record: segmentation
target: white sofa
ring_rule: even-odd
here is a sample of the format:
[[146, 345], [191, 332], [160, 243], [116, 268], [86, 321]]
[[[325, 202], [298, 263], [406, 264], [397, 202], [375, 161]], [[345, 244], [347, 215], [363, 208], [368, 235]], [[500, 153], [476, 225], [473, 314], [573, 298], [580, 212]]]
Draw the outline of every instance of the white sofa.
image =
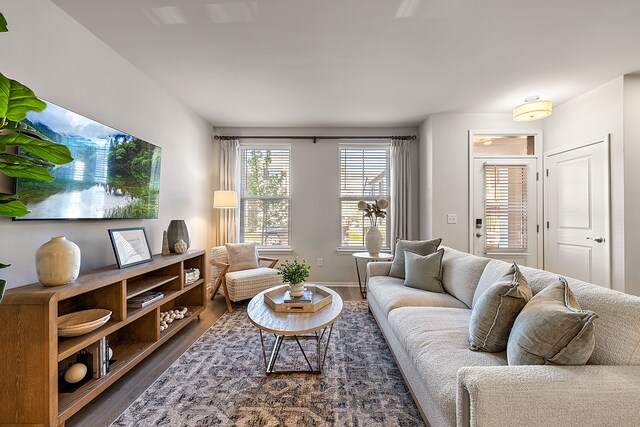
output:
[[[469, 350], [469, 320], [474, 304], [485, 290], [506, 273], [511, 264], [474, 256], [445, 247], [442, 270], [442, 282], [446, 293], [441, 294], [405, 287], [402, 279], [388, 276], [391, 262], [368, 263], [368, 304], [385, 337], [424, 420], [432, 426], [633, 426], [640, 426], [640, 298], [568, 278], [570, 287], [583, 309], [593, 310], [599, 317], [595, 322], [595, 348], [587, 366], [508, 366], [505, 353], [488, 353]], [[522, 266], [534, 294], [558, 279], [559, 275]]]

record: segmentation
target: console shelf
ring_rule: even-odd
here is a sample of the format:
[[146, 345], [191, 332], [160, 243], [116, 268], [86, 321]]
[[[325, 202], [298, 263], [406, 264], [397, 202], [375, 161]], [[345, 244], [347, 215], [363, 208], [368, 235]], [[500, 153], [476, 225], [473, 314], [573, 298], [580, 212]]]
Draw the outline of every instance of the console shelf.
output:
[[[156, 254], [152, 262], [123, 269], [112, 266], [85, 273], [71, 284], [57, 287], [45, 287], [35, 284], [8, 290], [0, 307], [0, 324], [12, 326], [0, 328], [0, 390], [5, 390], [0, 408], [0, 425], [17, 425], [64, 426], [65, 421], [187, 325], [206, 309], [208, 274], [206, 251], [192, 250], [185, 254], [164, 256]], [[93, 344], [106, 336], [113, 351], [112, 363], [107, 374], [98, 379], [91, 379], [71, 392], [59, 392], [59, 376], [67, 365], [74, 362], [78, 352]], [[73, 312], [93, 308], [102, 308], [112, 310], [112, 319], [96, 330], [78, 337], [65, 338], [57, 336], [57, 321], [59, 316]], [[176, 307], [187, 307], [191, 315], [170, 324], [168, 329], [160, 333], [160, 313]], [[149, 290], [163, 291], [164, 297], [142, 308], [128, 308], [126, 300]], [[188, 285], [184, 283], [184, 269], [198, 267], [204, 277]]]

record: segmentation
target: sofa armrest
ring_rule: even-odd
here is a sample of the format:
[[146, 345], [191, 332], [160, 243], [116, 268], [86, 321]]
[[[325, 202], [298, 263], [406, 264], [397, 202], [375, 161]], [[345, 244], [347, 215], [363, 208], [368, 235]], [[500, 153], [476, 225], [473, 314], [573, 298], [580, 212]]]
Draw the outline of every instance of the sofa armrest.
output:
[[391, 268], [392, 262], [387, 262], [382, 261], [378, 262], [371, 262], [367, 263], [367, 271], [368, 277], [379, 276], [388, 276]]
[[457, 426], [512, 426], [516, 425], [537, 426], [559, 425], [610, 425], [623, 426], [640, 425], [640, 366], [613, 366], [599, 365], [577, 366], [526, 366], [464, 367], [458, 371], [457, 404]]

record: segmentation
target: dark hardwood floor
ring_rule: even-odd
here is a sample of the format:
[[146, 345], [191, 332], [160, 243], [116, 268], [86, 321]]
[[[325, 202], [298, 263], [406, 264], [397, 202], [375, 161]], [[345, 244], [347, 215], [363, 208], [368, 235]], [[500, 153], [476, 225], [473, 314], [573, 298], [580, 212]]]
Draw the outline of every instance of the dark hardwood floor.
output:
[[[192, 322], [119, 380], [67, 421], [65, 427], [108, 426], [129, 406], [194, 342], [216, 322], [226, 311], [224, 297], [218, 295], [213, 301], [209, 301], [208, 309], [202, 313], [199, 320]], [[345, 301], [362, 300], [358, 287], [337, 287], [333, 290], [339, 293]]]

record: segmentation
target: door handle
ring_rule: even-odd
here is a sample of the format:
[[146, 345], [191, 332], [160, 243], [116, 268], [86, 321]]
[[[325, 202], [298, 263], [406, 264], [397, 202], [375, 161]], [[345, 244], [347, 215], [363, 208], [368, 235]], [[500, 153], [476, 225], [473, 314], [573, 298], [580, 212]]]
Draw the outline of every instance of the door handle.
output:
[[483, 234], [478, 232], [478, 233], [475, 234], [476, 237], [479, 238], [483, 236]]
[[606, 240], [604, 238], [600, 237], [598, 237], [594, 238], [588, 237], [585, 239], [592, 240], [597, 243], [602, 243]]

